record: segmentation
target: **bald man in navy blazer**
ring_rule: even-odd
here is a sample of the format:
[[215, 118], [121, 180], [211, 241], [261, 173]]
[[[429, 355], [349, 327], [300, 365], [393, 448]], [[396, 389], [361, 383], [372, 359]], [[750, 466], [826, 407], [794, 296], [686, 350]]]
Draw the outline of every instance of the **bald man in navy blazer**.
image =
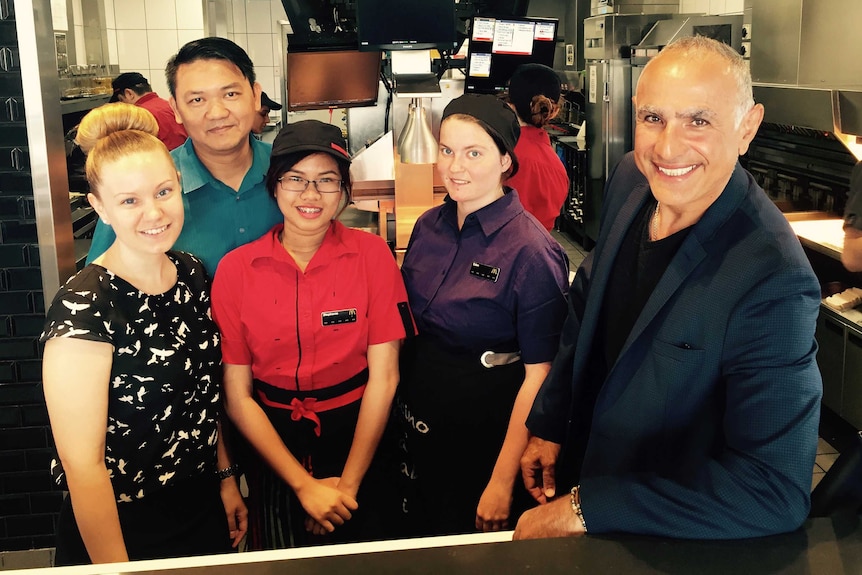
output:
[[521, 462], [525, 483], [541, 505], [522, 515], [514, 538], [624, 532], [683, 538], [721, 539], [755, 537], [795, 530], [807, 516], [812, 473], [816, 451], [822, 383], [816, 363], [815, 324], [821, 299], [818, 281], [788, 222], [738, 162], [760, 125], [764, 108], [752, 101], [750, 73], [739, 55], [725, 45], [703, 38], [684, 38], [665, 48], [643, 71], [634, 99], [636, 114], [635, 150], [623, 159], [607, 182], [601, 229], [596, 246], [579, 269], [570, 292], [570, 309], [557, 357], [526, 422], [532, 436]]

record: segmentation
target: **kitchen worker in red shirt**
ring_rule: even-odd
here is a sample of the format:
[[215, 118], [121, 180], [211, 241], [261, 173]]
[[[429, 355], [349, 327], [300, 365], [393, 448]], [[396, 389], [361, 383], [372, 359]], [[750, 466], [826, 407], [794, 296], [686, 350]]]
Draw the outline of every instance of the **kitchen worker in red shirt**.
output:
[[125, 72], [113, 79], [112, 83], [113, 93], [109, 102], [122, 102], [135, 105], [146, 109], [152, 113], [159, 126], [158, 138], [165, 144], [168, 150], [173, 150], [183, 144], [188, 137], [183, 125], [177, 122], [175, 114], [168, 101], [160, 97], [153, 91], [148, 79], [138, 72]]
[[514, 151], [519, 161], [519, 171], [506, 181], [506, 185], [516, 190], [525, 209], [537, 218], [548, 231], [552, 230], [568, 193], [569, 181], [564, 165], [551, 146], [549, 136], [543, 128], [560, 112], [561, 87], [558, 75], [549, 67], [539, 64], [523, 64], [516, 69], [509, 81], [508, 93], [509, 105], [515, 112], [521, 129], [520, 136]]
[[372, 488], [383, 483], [369, 479], [377, 467], [371, 464], [385, 427], [399, 377], [398, 356], [401, 340], [415, 333], [401, 274], [386, 243], [379, 236], [343, 226], [336, 218], [351, 199], [350, 160], [339, 128], [312, 119], [285, 126], [275, 139], [266, 183], [285, 219], [260, 239], [226, 254], [217, 268], [213, 289], [213, 313], [222, 333], [225, 405], [229, 416], [257, 454], [246, 467], [249, 490], [249, 548], [257, 550], [379, 538], [374, 530], [381, 517]]

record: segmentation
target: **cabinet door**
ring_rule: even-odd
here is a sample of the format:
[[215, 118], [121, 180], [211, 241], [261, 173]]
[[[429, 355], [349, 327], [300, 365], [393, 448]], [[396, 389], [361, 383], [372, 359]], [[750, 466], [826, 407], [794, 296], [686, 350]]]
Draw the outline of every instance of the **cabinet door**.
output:
[[845, 358], [844, 380], [842, 402], [841, 416], [858, 430], [862, 428], [862, 337], [851, 331], [848, 331]]
[[841, 324], [821, 313], [818, 318], [815, 336], [818, 343], [817, 361], [823, 381], [823, 404], [837, 414], [841, 414], [842, 398], [842, 389], [845, 357], [844, 352], [845, 348], [844, 337], [845, 329]]

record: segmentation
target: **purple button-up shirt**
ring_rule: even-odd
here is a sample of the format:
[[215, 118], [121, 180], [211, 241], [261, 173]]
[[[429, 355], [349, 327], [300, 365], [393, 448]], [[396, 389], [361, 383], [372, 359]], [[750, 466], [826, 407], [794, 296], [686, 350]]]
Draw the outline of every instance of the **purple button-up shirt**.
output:
[[410, 303], [421, 336], [430, 336], [453, 352], [511, 351], [520, 349], [524, 363], [531, 364], [551, 361], [556, 353], [561, 328], [566, 316], [567, 260], [564, 250], [532, 215], [526, 212], [514, 190], [508, 190], [504, 196], [467, 217], [461, 230], [457, 227], [457, 204], [448, 198], [444, 204], [428, 211], [417, 220], [402, 267]]

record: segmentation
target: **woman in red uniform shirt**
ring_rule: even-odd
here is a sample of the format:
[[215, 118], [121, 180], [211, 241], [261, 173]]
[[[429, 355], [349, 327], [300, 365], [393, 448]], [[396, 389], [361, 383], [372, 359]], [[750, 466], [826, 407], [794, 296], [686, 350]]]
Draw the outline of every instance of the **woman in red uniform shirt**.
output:
[[518, 191], [521, 202], [526, 210], [535, 216], [548, 231], [552, 230], [568, 193], [569, 181], [564, 165], [551, 147], [549, 137], [543, 127], [559, 114], [561, 90], [559, 78], [551, 68], [538, 64], [524, 64], [517, 68], [510, 79], [508, 94], [510, 105], [516, 113], [522, 131], [514, 151], [520, 163], [518, 172], [508, 179], [506, 184]]
[[222, 333], [227, 413], [258, 455], [248, 464], [250, 549], [263, 549], [375, 538], [378, 534], [370, 531], [371, 518], [380, 520], [365, 478], [385, 427], [398, 379], [399, 342], [414, 331], [402, 279], [387, 244], [377, 236], [347, 227], [335, 220], [350, 200], [349, 158], [339, 128], [310, 119], [284, 127], [275, 139], [266, 183], [284, 215], [284, 222], [259, 239], [227, 254], [218, 267], [213, 288], [213, 310]]

